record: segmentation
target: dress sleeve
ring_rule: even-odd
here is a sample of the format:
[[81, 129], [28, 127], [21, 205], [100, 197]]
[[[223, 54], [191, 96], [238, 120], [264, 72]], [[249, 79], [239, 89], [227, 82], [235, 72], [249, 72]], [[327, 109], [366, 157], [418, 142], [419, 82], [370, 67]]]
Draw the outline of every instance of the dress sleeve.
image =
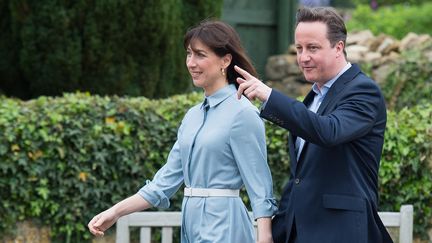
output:
[[267, 154], [266, 147], [265, 130], [263, 122], [259, 116], [258, 111], [252, 108], [247, 107], [237, 114], [234, 120], [230, 133], [230, 143], [233, 154], [250, 199], [254, 217], [255, 219], [263, 217], [270, 217], [275, 214], [277, 208], [273, 193], [271, 173], [267, 161]]
[[[145, 185], [138, 191], [139, 196], [140, 195], [152, 205], [152, 206], [162, 208], [168, 208], [170, 205], [169, 197], [170, 199], [178, 190], [182, 184], [184, 180], [181, 159], [179, 144], [178, 140], [177, 140], [171, 150], [167, 159], [167, 163], [156, 173], [152, 181], [147, 180]], [[178, 137], [180, 136], [182, 128], [181, 125], [178, 132]]]

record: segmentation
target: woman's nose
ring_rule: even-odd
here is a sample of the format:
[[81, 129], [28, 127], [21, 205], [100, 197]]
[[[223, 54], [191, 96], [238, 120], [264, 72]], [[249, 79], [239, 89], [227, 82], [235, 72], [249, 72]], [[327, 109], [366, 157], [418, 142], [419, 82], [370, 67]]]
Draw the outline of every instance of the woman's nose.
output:
[[194, 59], [191, 55], [190, 57], [187, 57], [186, 62], [187, 67], [192, 67], [196, 65], [194, 64], [196, 64]]

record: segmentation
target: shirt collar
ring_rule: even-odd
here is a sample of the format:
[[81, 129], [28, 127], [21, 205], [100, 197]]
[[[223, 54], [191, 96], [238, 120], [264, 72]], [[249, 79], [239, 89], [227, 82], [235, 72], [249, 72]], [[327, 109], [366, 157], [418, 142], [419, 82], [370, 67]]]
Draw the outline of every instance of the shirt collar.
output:
[[[237, 92], [237, 90], [234, 84], [229, 84], [218, 90], [213, 94], [209, 96], [205, 96], [205, 98], [210, 108], [216, 106], [229, 97], [233, 94]], [[202, 109], [204, 105], [204, 101], [201, 107]]]
[[333, 78], [327, 82], [319, 89], [317, 83], [314, 83], [312, 87], [312, 89], [316, 94], [320, 95], [325, 96], [328, 91], [330, 88], [341, 75], [349, 69], [352, 65], [349, 61], [340, 72]]

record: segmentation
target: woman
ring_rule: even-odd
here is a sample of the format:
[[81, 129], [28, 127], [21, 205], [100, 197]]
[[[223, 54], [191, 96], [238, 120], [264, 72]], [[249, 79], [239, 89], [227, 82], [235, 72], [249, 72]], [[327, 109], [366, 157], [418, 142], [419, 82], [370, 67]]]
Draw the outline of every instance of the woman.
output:
[[233, 68], [236, 64], [251, 73], [256, 74], [241, 45], [239, 37], [232, 27], [220, 21], [206, 21], [188, 31], [185, 36], [184, 45], [187, 52], [186, 64], [195, 86], [203, 88], [205, 95], [204, 101], [190, 109], [183, 119], [178, 132], [177, 140], [168, 157], [167, 162], [156, 174], [152, 181], [148, 181], [136, 194], [122, 201], [105, 211], [95, 216], [88, 224], [89, 230], [95, 235], [102, 235], [105, 230], [114, 224], [119, 217], [134, 212], [143, 210], [153, 206], [163, 208], [169, 207], [169, 199], [185, 182], [184, 198], [182, 206], [182, 242], [255, 242], [254, 230], [246, 208], [239, 196], [239, 189], [245, 185], [258, 226], [258, 242], [271, 242], [271, 217], [276, 211], [275, 201], [272, 194], [272, 183], [270, 171], [266, 162], [266, 147], [264, 126], [256, 108], [244, 97], [237, 99], [236, 77], [240, 77]]

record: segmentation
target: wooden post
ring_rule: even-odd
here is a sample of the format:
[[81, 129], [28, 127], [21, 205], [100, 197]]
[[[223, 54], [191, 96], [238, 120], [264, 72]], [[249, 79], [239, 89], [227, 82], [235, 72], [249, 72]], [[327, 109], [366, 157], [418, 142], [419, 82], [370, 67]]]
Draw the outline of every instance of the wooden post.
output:
[[277, 24], [278, 48], [278, 53], [286, 53], [290, 44], [294, 43], [294, 32], [295, 18], [297, 7], [297, 0], [278, 0], [277, 20]]

